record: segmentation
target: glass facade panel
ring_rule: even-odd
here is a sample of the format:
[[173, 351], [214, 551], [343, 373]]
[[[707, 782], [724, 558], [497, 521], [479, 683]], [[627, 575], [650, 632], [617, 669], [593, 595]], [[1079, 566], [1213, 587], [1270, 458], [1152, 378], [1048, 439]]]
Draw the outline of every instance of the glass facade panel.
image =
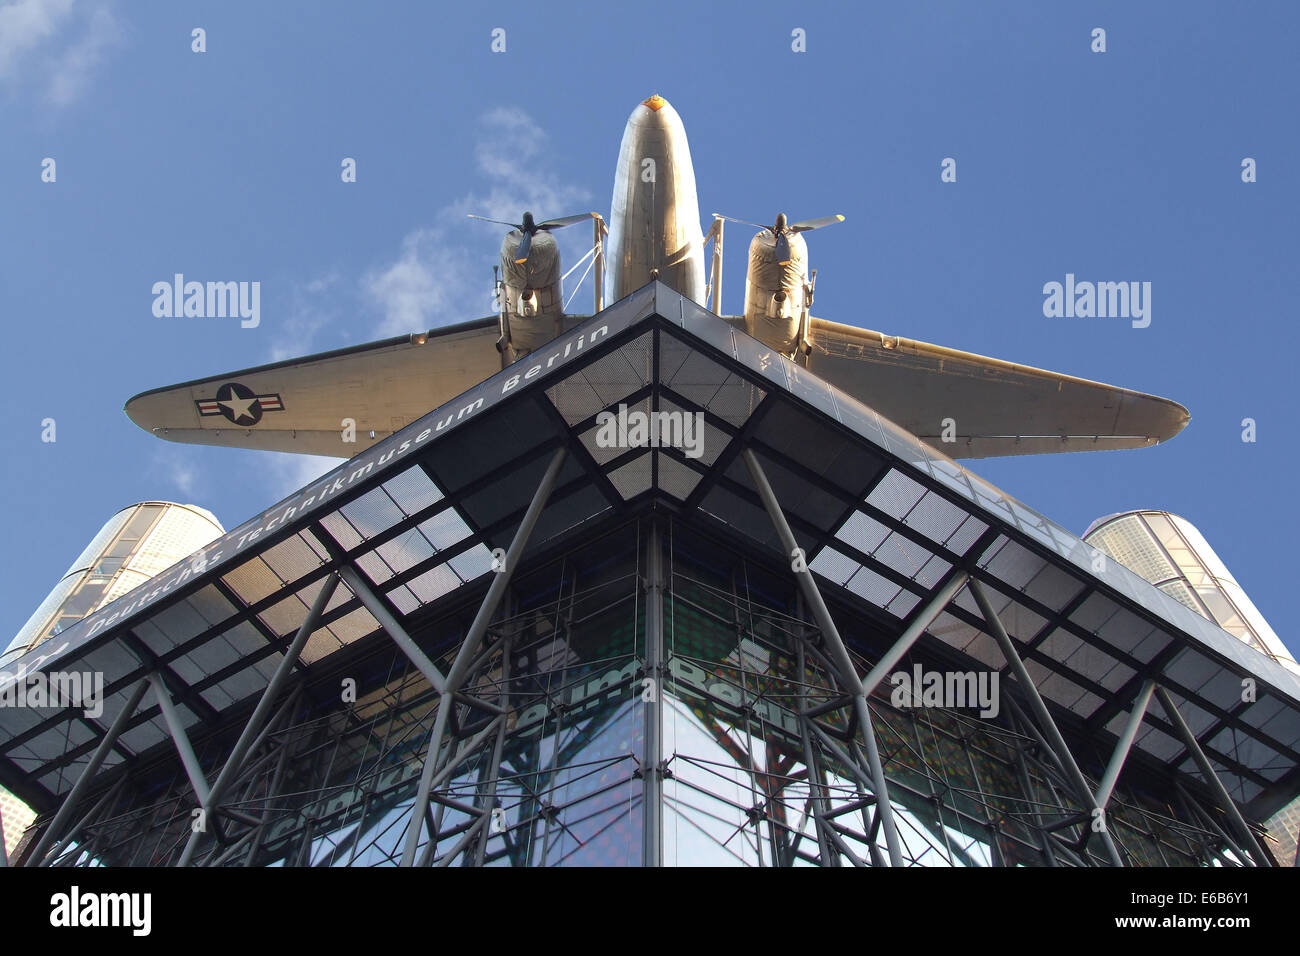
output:
[[[791, 866], [883, 862], [888, 849], [875, 815], [865, 738], [788, 573], [674, 522], [648, 515], [517, 576], [510, 602], [489, 631], [487, 646], [458, 697], [449, 703], [384, 639], [347, 670], [358, 677], [357, 701], [339, 704], [334, 680], [304, 695], [273, 736], [275, 743], [240, 778], [241, 807], [260, 820], [256, 833], [239, 821], [249, 839], [201, 842], [195, 860], [230, 865], [392, 866], [401, 861], [433, 728], [448, 705], [431, 799], [417, 843], [415, 862], [505, 866], [639, 865], [652, 830], [646, 815], [648, 727], [657, 720], [662, 733], [661, 860], [668, 865]], [[1004, 709], [994, 716], [899, 699], [887, 682], [870, 698], [871, 730], [879, 748], [905, 862], [924, 866], [1087, 865], [1107, 862], [1095, 840], [1078, 849], [1080, 808], [1041, 759], [1037, 740]], [[189, 837], [191, 790], [168, 742], [161, 735], [127, 786], [102, 863], [174, 864]], [[1214, 839], [1193, 816], [1170, 821], [1175, 800], [1147, 778], [1137, 791], [1118, 788], [1112, 803], [1113, 836], [1128, 860], [1139, 865], [1185, 865], [1212, 860]], [[882, 626], [838, 603], [832, 610], [861, 674], [891, 638]], [[450, 671], [473, 608], [431, 621], [416, 635], [443, 674]], [[200, 747], [200, 762], [213, 767], [233, 741], [236, 728]], [[662, 540], [662, 588], [649, 575], [651, 540]], [[660, 647], [662, 683], [647, 685], [650, 642]]]

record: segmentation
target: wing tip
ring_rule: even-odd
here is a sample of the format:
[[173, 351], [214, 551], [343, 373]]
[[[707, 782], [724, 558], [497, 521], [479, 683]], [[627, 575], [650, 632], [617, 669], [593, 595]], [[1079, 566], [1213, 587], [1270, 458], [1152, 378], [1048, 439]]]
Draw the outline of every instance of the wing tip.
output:
[[124, 403], [123, 412], [132, 423], [144, 430], [156, 435], [161, 430], [145, 422], [143, 411], [144, 400], [152, 393], [144, 392], [131, 397]]
[[1191, 418], [1189, 410], [1181, 404], [1173, 400], [1159, 396], [1136, 393], [1153, 406], [1160, 408], [1159, 421], [1154, 423], [1153, 432], [1154, 444], [1162, 444], [1177, 436], [1190, 424]]

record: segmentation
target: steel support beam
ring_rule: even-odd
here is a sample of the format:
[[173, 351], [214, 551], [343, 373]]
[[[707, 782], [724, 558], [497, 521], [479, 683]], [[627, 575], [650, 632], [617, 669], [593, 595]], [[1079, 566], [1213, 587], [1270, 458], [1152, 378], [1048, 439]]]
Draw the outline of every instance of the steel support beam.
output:
[[778, 534], [786, 558], [795, 567], [804, 568], [795, 572], [796, 581], [819, 629], [826, 639], [827, 647], [838, 675], [850, 696], [862, 693], [863, 686], [845, 646], [839, 636], [837, 628], [807, 566], [806, 557], [799, 547], [757, 456], [747, 447], [741, 454], [761, 500]]
[[486, 824], [488, 819], [485, 815], [479, 815], [464, 833], [460, 840], [445, 854], [442, 859], [433, 864], [436, 867], [446, 867], [455, 856], [463, 850], [467, 849], [472, 842]]
[[209, 789], [200, 764], [194, 752], [166, 685], [160, 676], [155, 672], [147, 678], [152, 686], [161, 711], [190, 783], [199, 799], [200, 805], [206, 805], [209, 799]]
[[1008, 695], [1004, 702], [1014, 717], [1018, 732], [1033, 739], [1039, 750], [1042, 758], [1036, 761], [1041, 765], [1046, 780], [1050, 785], [1052, 776], [1067, 787], [1072, 785], [1069, 780], [1069, 773], [1062, 760], [1034, 723], [1021, 709], [1014, 697]]
[[445, 731], [449, 712], [453, 702], [450, 695], [443, 694], [440, 700], [433, 727], [425, 751], [425, 757], [421, 780], [411, 813], [401, 866], [410, 867], [414, 862], [433, 784], [433, 778]]
[[496, 568], [493, 579], [444, 683], [434, 724], [427, 747], [420, 783], [410, 816], [401, 866], [409, 867], [414, 864], [420, 836], [429, 803], [443, 737], [455, 694], [460, 688], [466, 677], [490, 622], [495, 614], [530, 538], [532, 532], [553, 490], [567, 454], [562, 446], [555, 452], [508, 549], [503, 566]]
[[338, 574], [389, 636], [437, 692], [442, 693], [446, 691], [446, 681], [442, 674], [407, 633], [380, 598], [365, 582], [359, 573], [348, 564], [339, 568]]
[[902, 847], [887, 790], [887, 786], [870, 711], [864, 695], [858, 692], [854, 697], [854, 706], [862, 731], [868, 765], [873, 781], [873, 791], [877, 797], [874, 813], [884, 829], [891, 867], [900, 867], [906, 865], [902, 853]]
[[825, 815], [830, 808], [823, 782], [820, 763], [815, 754], [809, 729], [810, 718], [806, 713], [807, 697], [807, 670], [804, 643], [801, 639], [797, 644], [798, 701], [800, 737], [809, 788], [811, 808], [821, 864], [828, 867], [839, 865], [838, 857], [831, 851], [836, 847], [826, 824]]
[[460, 764], [490, 736], [498, 732], [505, 723], [505, 716], [498, 716], [493, 718], [468, 741], [462, 742], [449, 752], [448, 760], [442, 762], [440, 768], [432, 778], [429, 791], [429, 800], [438, 804], [435, 812], [425, 814], [430, 820], [430, 839], [421, 855], [418, 866], [425, 867], [432, 862], [436, 849], [437, 838], [444, 809], [450, 806], [469, 815], [475, 815], [476, 807], [438, 795], [434, 792], [449, 779]]
[[1012, 748], [1015, 754], [1016, 766], [1024, 795], [1025, 803], [1030, 810], [1032, 818], [1032, 830], [1038, 839], [1039, 845], [1049, 866], [1054, 867], [1059, 866], [1052, 844], [1052, 837], [1044, 828], [1042, 815], [1036, 805], [1035, 792], [1029, 774], [1022, 741], [1016, 740]]
[[1098, 788], [1097, 797], [1098, 806], [1104, 810], [1108, 803], [1146, 712], [1155, 687], [1154, 680], [1148, 679], [1143, 684], [1134, 702], [1131, 712], [1123, 730]]
[[724, 220], [720, 217], [715, 217], [712, 229], [714, 244], [713, 248], [710, 275], [712, 286], [710, 304], [710, 308], [716, 315], [721, 315], [721, 290], [723, 259], [723, 240]]
[[40, 866], [42, 859], [55, 840], [59, 831], [74, 811], [75, 807], [138, 707], [149, 686], [148, 679], [143, 679], [137, 683], [132, 693], [92, 755], [84, 770], [63, 801], [54, 818], [45, 829], [36, 845], [27, 857], [27, 866]]
[[[501, 720], [498, 727], [489, 769], [486, 789], [483, 795], [482, 812], [490, 819], [496, 808], [497, 796], [504, 745], [507, 729], [507, 721]], [[506, 715], [509, 709], [510, 681], [510, 671], [512, 644], [511, 636], [503, 639], [502, 648], [501, 682], [499, 694], [500, 715]], [[491, 825], [476, 844], [474, 859], [474, 865], [479, 867], [483, 865], [487, 844], [491, 836]]]
[[929, 626], [956, 596], [967, 582], [968, 573], [955, 568], [946, 581], [935, 593], [904, 632], [862, 681], [864, 694], [870, 696], [894, 669]]
[[559, 447], [554, 454], [507, 551], [504, 566], [497, 569], [484, 599], [451, 668], [447, 678], [447, 687], [453, 691], [458, 690], [491, 620], [495, 613], [526, 548], [532, 532], [551, 494], [567, 456], [566, 448]]
[[[205, 821], [212, 819], [227, 788], [243, 765], [247, 755], [258, 740], [273, 705], [291, 674], [307, 641], [316, 629], [320, 618], [335, 592], [340, 578], [332, 573], [324, 581], [304, 620], [259, 700], [202, 805]], [[189, 865], [203, 832], [197, 830], [191, 833], [177, 865], [181, 867]]]
[[[1195, 826], [1200, 852], [1207, 858], [1217, 858], [1227, 865], [1242, 867], [1252, 863], [1247, 852], [1238, 845], [1238, 839], [1226, 831], [1181, 784], [1176, 782], [1175, 785], [1180, 804], [1191, 826]], [[1234, 854], [1236, 860], [1230, 860], [1225, 854], [1222, 847], [1215, 842], [1215, 837]]]
[[1238, 837], [1243, 843], [1251, 862], [1260, 867], [1272, 866], [1272, 861], [1264, 851], [1216, 772], [1166, 690], [1160, 686], [1156, 686], [1154, 691], [1168, 717], [1188, 751], [1206, 779], [1217, 801], [1232, 823]]
[[793, 560], [796, 580], [813, 614], [846, 688], [850, 691], [864, 740], [876, 803], [875, 811], [884, 830], [891, 866], [901, 866], [905, 864], [872, 722], [861, 680], [805, 560], [800, 560], [801, 552], [764, 471], [752, 449], [742, 451], [742, 456], [764, 506], [778, 534], [787, 558]]
[[605, 265], [604, 244], [604, 238], [609, 231], [601, 215], [594, 215], [594, 264], [593, 269], [594, 315], [604, 310], [604, 269]]
[[263, 840], [268, 821], [274, 811], [274, 800], [279, 793], [286, 773], [291, 755], [298, 742], [293, 735], [287, 735], [286, 740], [280, 744], [279, 755], [276, 760], [276, 767], [266, 791], [265, 804], [263, 811], [262, 821], [254, 831], [253, 839], [249, 843], [243, 866], [252, 867]]
[[[83, 828], [91, 825], [106, 809], [111, 809], [126, 779], [124, 775], [119, 777], [117, 782], [102, 795], [95, 803], [67, 832], [59, 842], [59, 849], [50, 861], [49, 866], [64, 866], [74, 862], [81, 854], [83, 848], [79, 846], [76, 852], [69, 852], [69, 844], [76, 841]], [[93, 838], [87, 845], [87, 850], [93, 842]]]
[[658, 524], [651, 518], [646, 544], [645, 615], [646, 677], [652, 681], [652, 700], [644, 704], [644, 735], [641, 771], [643, 779], [643, 830], [642, 865], [646, 867], [662, 866], [662, 812], [663, 790], [662, 719], [663, 679], [663, 555], [662, 538]]
[[[1101, 808], [1029, 674], [1020, 656], [992, 606], [983, 587], [977, 579], [971, 577], [969, 585], [987, 625], [1027, 697], [1039, 725], [1046, 734], [1054, 752], [1088, 811], [1100, 810]], [[1125, 864], [1105, 825], [1104, 810], [1102, 810], [1102, 827], [1097, 832], [1113, 865], [1121, 867]]]

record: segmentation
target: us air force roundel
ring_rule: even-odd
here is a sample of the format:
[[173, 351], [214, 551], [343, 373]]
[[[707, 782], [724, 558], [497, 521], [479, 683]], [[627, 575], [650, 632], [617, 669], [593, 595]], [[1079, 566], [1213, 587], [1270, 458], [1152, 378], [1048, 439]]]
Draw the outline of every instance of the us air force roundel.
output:
[[237, 426], [246, 427], [258, 424], [265, 412], [282, 411], [284, 407], [279, 394], [271, 393], [258, 395], [246, 386], [234, 382], [221, 385], [213, 399], [196, 400], [195, 404], [201, 417], [221, 415]]

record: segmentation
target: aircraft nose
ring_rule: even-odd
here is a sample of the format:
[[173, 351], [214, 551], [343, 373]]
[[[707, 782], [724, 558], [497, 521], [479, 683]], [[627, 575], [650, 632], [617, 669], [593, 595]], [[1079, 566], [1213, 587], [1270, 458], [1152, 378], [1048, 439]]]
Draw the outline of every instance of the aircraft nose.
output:
[[678, 130], [682, 125], [681, 120], [676, 111], [666, 99], [656, 93], [644, 100], [633, 110], [630, 121], [636, 127], [645, 130]]
[[625, 127], [617, 165], [607, 256], [609, 281], [617, 299], [636, 290], [655, 277], [696, 302], [705, 302], [704, 265], [695, 178], [687, 138], [681, 117], [665, 98], [656, 93], [635, 105]]

